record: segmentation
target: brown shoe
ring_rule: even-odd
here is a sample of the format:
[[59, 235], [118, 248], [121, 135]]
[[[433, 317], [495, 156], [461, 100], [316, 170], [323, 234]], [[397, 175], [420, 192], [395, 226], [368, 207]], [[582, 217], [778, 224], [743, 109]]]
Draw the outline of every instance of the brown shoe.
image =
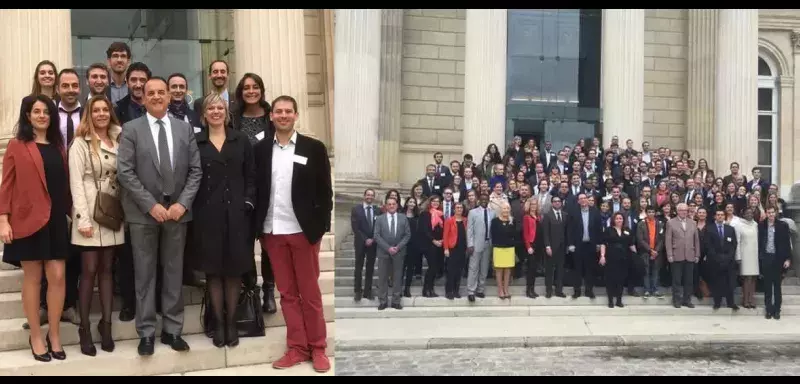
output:
[[313, 368], [316, 372], [320, 373], [324, 373], [329, 371], [331, 367], [329, 359], [326, 355], [324, 349], [314, 349], [312, 353], [312, 362]]
[[285, 369], [290, 368], [301, 363], [311, 360], [311, 357], [306, 353], [293, 348], [288, 350], [284, 356], [280, 359], [272, 364], [273, 368], [278, 369]]

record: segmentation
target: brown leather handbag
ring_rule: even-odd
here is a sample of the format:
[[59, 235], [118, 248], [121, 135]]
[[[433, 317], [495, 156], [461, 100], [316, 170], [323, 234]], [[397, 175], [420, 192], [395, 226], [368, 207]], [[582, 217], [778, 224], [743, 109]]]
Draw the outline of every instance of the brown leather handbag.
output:
[[[117, 182], [116, 176], [109, 178], [101, 185], [94, 171], [93, 158], [90, 150], [89, 155], [90, 163], [92, 167], [92, 172], [97, 190], [93, 218], [98, 224], [106, 228], [116, 231], [122, 228], [124, 220], [124, 214], [119, 196], [119, 186]], [[102, 176], [102, 161], [100, 164], [100, 173]]]

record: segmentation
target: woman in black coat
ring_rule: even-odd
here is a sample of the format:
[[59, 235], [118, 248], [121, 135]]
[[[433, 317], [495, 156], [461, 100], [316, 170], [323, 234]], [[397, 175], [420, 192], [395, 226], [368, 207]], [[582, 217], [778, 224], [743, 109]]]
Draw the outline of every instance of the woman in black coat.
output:
[[208, 129], [196, 134], [198, 148], [202, 163], [203, 177], [193, 204], [193, 218], [192, 225], [194, 250], [191, 261], [194, 269], [206, 273], [216, 327], [213, 340], [215, 347], [238, 345], [238, 335], [234, 318], [236, 306], [239, 297], [242, 275], [252, 269], [253, 249], [249, 240], [251, 235], [250, 216], [254, 206], [255, 180], [253, 149], [245, 134], [226, 127], [228, 117], [227, 104], [219, 95], [213, 94], [205, 98], [203, 119], [207, 122]]

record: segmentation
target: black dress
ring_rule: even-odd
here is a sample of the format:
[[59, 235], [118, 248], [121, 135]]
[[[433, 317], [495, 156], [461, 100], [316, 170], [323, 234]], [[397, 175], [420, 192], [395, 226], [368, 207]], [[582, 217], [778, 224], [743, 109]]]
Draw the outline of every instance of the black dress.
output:
[[457, 241], [455, 247], [450, 250], [448, 260], [448, 270], [446, 282], [446, 292], [458, 296], [460, 288], [460, 284], [462, 277], [462, 273], [466, 259], [467, 240], [466, 225], [467, 221], [465, 219], [461, 221], [456, 221], [457, 233]]
[[629, 269], [631, 254], [630, 246], [634, 244], [634, 237], [629, 230], [624, 229], [618, 234], [617, 230], [613, 227], [608, 227], [605, 233], [605, 247], [606, 245], [605, 258], [606, 262], [604, 271], [609, 304], [615, 299], [621, 303], [623, 288]]
[[253, 247], [250, 241], [250, 207], [248, 203], [253, 204], [255, 191], [255, 181], [253, 151], [246, 134], [227, 128], [225, 141], [220, 152], [209, 139], [207, 129], [196, 134], [202, 165], [203, 175], [199, 189], [193, 204], [193, 218], [192, 224], [193, 239], [192, 244], [194, 248], [189, 261], [194, 269], [208, 274], [229, 277], [237, 277], [251, 270], [253, 263]]
[[431, 214], [426, 211], [420, 215], [418, 223], [418, 230], [422, 231], [421, 241], [422, 243], [420, 249], [424, 252], [428, 267], [424, 279], [423, 291], [433, 291], [436, 277], [441, 270], [444, 262], [443, 247], [438, 247], [433, 244], [433, 240], [443, 240], [443, 218], [442, 225], [438, 225], [434, 228], [431, 224]]
[[9, 244], [4, 245], [3, 261], [19, 267], [21, 261], [67, 260], [70, 254], [70, 233], [67, 218], [68, 203], [67, 199], [68, 187], [68, 176], [65, 171], [64, 160], [59, 149], [53, 144], [43, 144], [37, 143], [44, 165], [46, 185], [51, 201], [50, 219], [44, 227], [30, 236], [14, 240]]
[[421, 234], [418, 227], [419, 220], [419, 216], [412, 217], [407, 217], [411, 233], [411, 238], [407, 246], [406, 256], [404, 260], [405, 279], [405, 287], [410, 288], [414, 276], [418, 266], [421, 265], [422, 261], [420, 247], [422, 244]]

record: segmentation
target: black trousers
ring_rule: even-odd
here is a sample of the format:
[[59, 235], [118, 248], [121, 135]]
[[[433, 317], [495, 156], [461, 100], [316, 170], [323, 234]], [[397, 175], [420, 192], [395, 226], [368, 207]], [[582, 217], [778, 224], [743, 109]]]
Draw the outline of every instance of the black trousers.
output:
[[460, 250], [454, 249], [450, 251], [450, 256], [447, 258], [449, 266], [447, 273], [446, 288], [446, 292], [451, 293], [455, 293], [459, 292], [464, 266], [466, 262], [466, 249]]
[[406, 256], [404, 260], [405, 279], [405, 287], [410, 287], [417, 270], [421, 269], [422, 259], [422, 254], [419, 250], [417, 244], [410, 244], [407, 248]]
[[607, 251], [606, 256], [606, 262], [604, 274], [607, 294], [609, 303], [615, 300], [620, 301], [623, 293], [623, 288], [630, 271], [630, 257], [625, 256], [627, 249], [619, 250]]
[[534, 248], [534, 255], [529, 255], [526, 248], [523, 252], [526, 256], [526, 262], [527, 266], [526, 275], [526, 287], [530, 288], [535, 287], [535, 282], [537, 271], [541, 261], [542, 255]]
[[693, 287], [693, 282], [695, 262], [685, 261], [676, 261], [670, 264], [672, 280], [672, 298], [673, 304], [685, 304], [691, 302], [691, 296], [694, 292]]
[[[269, 284], [274, 284], [274, 275], [268, 255], [266, 251], [262, 249], [260, 265], [262, 278], [263, 278], [262, 290], [266, 295], [269, 288]], [[251, 270], [242, 276], [243, 285], [249, 290], [255, 288], [257, 285], [257, 266], [255, 262], [255, 258], [253, 258], [252, 266]]]
[[726, 263], [721, 265], [715, 262], [711, 262], [714, 264], [710, 266], [713, 270], [715, 276], [712, 291], [714, 305], [719, 306], [721, 305], [722, 299], [724, 297], [728, 306], [734, 305], [734, 301], [733, 297], [734, 289], [737, 284], [738, 276], [736, 267], [734, 262]]
[[[122, 307], [135, 311], [136, 307], [135, 286], [133, 259], [133, 254], [130, 239], [130, 231], [126, 227], [125, 234], [125, 242], [115, 254], [118, 260], [116, 272], [116, 279], [118, 282], [122, 303]], [[157, 277], [157, 282], [160, 281], [160, 272]]]
[[782, 263], [778, 262], [775, 254], [762, 254], [762, 258], [760, 261], [760, 270], [763, 277], [763, 282], [766, 312], [771, 314], [780, 313], [781, 310], [782, 298], [781, 284], [783, 269]]
[[529, 256], [524, 246], [520, 245], [516, 247], [516, 253], [518, 260], [515, 264], [514, 273], [514, 278], [518, 278], [522, 276], [524, 272], [524, 268], [527, 263]]
[[564, 265], [565, 257], [563, 250], [553, 249], [552, 256], [548, 256], [545, 252], [543, 256], [545, 265], [545, 276], [546, 292], [550, 293], [553, 292], [553, 286], [555, 286], [555, 293], [562, 293], [564, 284], [563, 283], [565, 271]]
[[371, 292], [373, 281], [373, 277], [375, 269], [376, 253], [377, 245], [374, 243], [368, 247], [364, 243], [360, 244], [355, 244], [355, 262], [354, 285], [354, 292], [358, 293], [362, 292], [362, 273], [366, 262], [366, 270], [363, 285], [363, 292]]
[[424, 277], [424, 289], [431, 290], [434, 288], [436, 277], [442, 272], [444, 261], [443, 249], [432, 244], [430, 244], [427, 248], [425, 255], [428, 267]]
[[598, 264], [598, 259], [596, 246], [589, 242], [582, 242], [576, 245], [574, 257], [575, 269], [576, 272], [574, 289], [576, 293], [580, 293], [582, 281], [585, 286], [587, 294], [593, 292], [594, 282]]
[[[66, 261], [65, 272], [65, 299], [63, 309], [76, 308], [76, 304], [78, 299], [78, 289], [82, 267], [81, 260], [81, 254], [76, 248], [71, 246], [71, 253]], [[48, 286], [44, 267], [43, 265], [40, 293], [40, 308], [47, 309], [46, 299]]]

